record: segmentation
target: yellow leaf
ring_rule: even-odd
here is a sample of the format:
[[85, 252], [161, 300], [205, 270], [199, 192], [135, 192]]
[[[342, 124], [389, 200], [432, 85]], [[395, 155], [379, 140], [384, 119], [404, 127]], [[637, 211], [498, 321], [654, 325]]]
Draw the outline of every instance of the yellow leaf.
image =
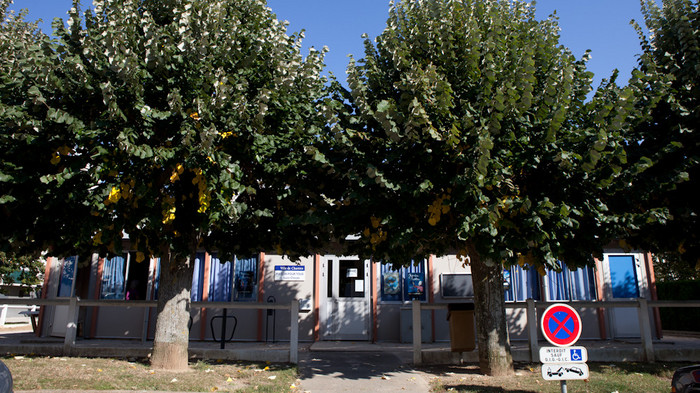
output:
[[98, 231], [93, 238], [93, 245], [97, 246], [98, 245], [102, 244], [101, 235], [102, 237], [102, 231]]
[[226, 381], [227, 382], [233, 382], [233, 380], [230, 376]]
[[72, 149], [65, 145], [63, 145], [58, 149], [58, 153], [59, 153], [62, 155], [68, 155], [72, 150]]
[[137, 252], [136, 255], [136, 260], [138, 263], [142, 262], [145, 258], [145, 256], [143, 252]]
[[121, 191], [119, 187], [112, 187], [112, 188], [108, 197], [104, 204], [107, 204], [114, 203], [118, 202], [121, 197]]
[[52, 156], [51, 161], [50, 159], [51, 164], [56, 165], [60, 162], [61, 159], [59, 154], [58, 153], [54, 153]]

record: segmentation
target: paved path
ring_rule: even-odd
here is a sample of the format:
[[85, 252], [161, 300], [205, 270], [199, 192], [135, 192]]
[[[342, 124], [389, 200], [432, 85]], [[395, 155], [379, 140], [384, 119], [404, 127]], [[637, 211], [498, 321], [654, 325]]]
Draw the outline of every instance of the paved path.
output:
[[301, 352], [299, 366], [302, 391], [313, 393], [336, 392], [394, 392], [421, 393], [430, 392], [429, 384], [422, 374], [412, 369], [410, 365], [395, 354], [384, 352]]

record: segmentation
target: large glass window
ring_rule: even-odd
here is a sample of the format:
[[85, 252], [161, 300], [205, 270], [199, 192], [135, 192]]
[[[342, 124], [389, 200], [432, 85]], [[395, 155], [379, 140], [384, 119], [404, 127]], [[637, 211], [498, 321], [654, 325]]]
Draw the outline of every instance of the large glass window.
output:
[[536, 270], [532, 268], [524, 268], [520, 266], [510, 266], [512, 267], [505, 268], [503, 272], [505, 296], [505, 301], [524, 301], [529, 298], [536, 300], [540, 300], [540, 293], [539, 276]]
[[202, 301], [203, 297], [204, 282], [205, 260], [205, 252], [196, 253], [195, 258], [193, 277], [191, 291], [191, 301]]
[[109, 258], [105, 258], [103, 265], [103, 269], [101, 285], [101, 290], [100, 299], [125, 299], [125, 279], [127, 275], [127, 265], [129, 256], [126, 253], [126, 258], [123, 256], [114, 256]]
[[120, 256], [112, 256], [104, 259], [102, 277], [100, 299], [145, 300], [147, 292], [150, 260], [146, 259], [137, 263], [136, 252], [130, 252]]
[[380, 275], [381, 301], [409, 301], [415, 299], [426, 301], [428, 288], [426, 278], [424, 261], [411, 261], [411, 264], [397, 269], [392, 268], [391, 264], [380, 264]]
[[77, 256], [72, 256], [62, 260], [62, 263], [60, 281], [57, 296], [60, 297], [71, 297], [73, 289], [73, 284], [75, 277], [76, 272]]
[[211, 259], [209, 281], [209, 300], [225, 302], [231, 301], [233, 285], [233, 267], [234, 263], [220, 260], [216, 255], [212, 255]]
[[[202, 252], [195, 255], [193, 278], [191, 290], [191, 301], [203, 301], [204, 286], [208, 284], [208, 301], [255, 301], [257, 297], [257, 281], [258, 257], [244, 259], [235, 258], [234, 262], [221, 260], [213, 253], [209, 266], [209, 281], [204, 282], [206, 265], [205, 260], [206, 254]], [[160, 275], [160, 259], [158, 265], [156, 273], [155, 292], [157, 297]]]
[[549, 270], [546, 275], [547, 289], [547, 300], [553, 301], [586, 300], [596, 300], [595, 274], [591, 267], [585, 267], [573, 270], [569, 269], [564, 262], [559, 261], [560, 271]]
[[613, 298], [639, 298], [639, 286], [635, 258], [631, 255], [609, 255], [608, 258], [610, 270], [612, 293]]
[[252, 257], [250, 258], [242, 259], [236, 258], [234, 267], [235, 271], [235, 283], [234, 300], [239, 301], [255, 301], [257, 298], [257, 281], [258, 261], [258, 257]]

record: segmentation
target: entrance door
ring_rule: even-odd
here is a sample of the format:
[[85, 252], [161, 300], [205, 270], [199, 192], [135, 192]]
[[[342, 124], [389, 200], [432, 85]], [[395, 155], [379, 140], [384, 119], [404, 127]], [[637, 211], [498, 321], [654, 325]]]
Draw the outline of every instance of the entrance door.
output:
[[[609, 298], [614, 301], [625, 300], [636, 300], [644, 295], [646, 289], [642, 266], [641, 254], [605, 254], [605, 261], [608, 268], [606, 273], [606, 283], [609, 288]], [[637, 308], [613, 308], [611, 312], [613, 338], [636, 337], [640, 337], [639, 316]]]
[[[73, 296], [75, 289], [75, 279], [77, 271], [77, 256], [72, 256], [59, 261], [61, 265], [60, 276], [60, 282], [58, 283], [57, 298], [69, 298]], [[55, 306], [53, 313], [50, 334], [51, 336], [64, 337], [66, 333], [68, 320], [69, 306]]]
[[322, 340], [369, 340], [370, 322], [370, 264], [368, 260], [362, 261], [356, 257], [338, 257], [333, 256], [322, 258], [322, 271], [320, 305], [322, 336]]

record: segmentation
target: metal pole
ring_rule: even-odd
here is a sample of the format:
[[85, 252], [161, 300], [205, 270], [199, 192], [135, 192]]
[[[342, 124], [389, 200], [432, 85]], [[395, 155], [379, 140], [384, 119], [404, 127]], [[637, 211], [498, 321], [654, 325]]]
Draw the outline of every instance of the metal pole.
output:
[[223, 311], [222, 325], [220, 349], [225, 349], [226, 336], [226, 332], [227, 312], [227, 308], [224, 308]]
[[566, 380], [561, 380], [561, 392], [563, 393], [567, 393], [567, 385]]

